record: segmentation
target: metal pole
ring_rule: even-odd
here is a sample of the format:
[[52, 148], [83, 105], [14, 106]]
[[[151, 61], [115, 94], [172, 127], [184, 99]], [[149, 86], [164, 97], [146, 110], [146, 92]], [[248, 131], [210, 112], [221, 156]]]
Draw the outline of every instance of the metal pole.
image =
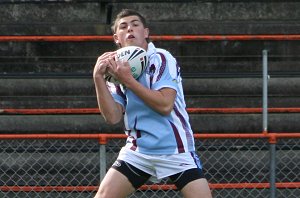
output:
[[267, 50], [263, 50], [262, 54], [263, 54], [263, 88], [263, 132], [267, 132], [268, 130], [268, 77], [269, 79], [268, 72], [268, 54]]
[[272, 142], [270, 142], [270, 198], [276, 198], [276, 143]]
[[102, 181], [106, 173], [106, 145], [104, 144], [100, 144], [100, 150], [99, 148], [100, 152], [100, 182]]
[[[268, 81], [269, 77], [268, 72], [268, 54], [267, 50], [263, 50], [262, 52], [263, 58], [263, 106], [263, 132], [266, 133], [268, 132]], [[270, 146], [270, 198], [276, 198], [276, 141], [271, 141], [269, 142]]]

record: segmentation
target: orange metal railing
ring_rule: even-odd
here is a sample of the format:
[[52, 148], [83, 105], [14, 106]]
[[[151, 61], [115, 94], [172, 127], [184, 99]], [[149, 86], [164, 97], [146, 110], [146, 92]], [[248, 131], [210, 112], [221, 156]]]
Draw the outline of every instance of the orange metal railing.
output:
[[[32, 192], [30, 191], [39, 192], [49, 192], [53, 191], [60, 192], [73, 192], [96, 191], [98, 188], [98, 186], [0, 186], [0, 191], [6, 192], [10, 191], [15, 192]], [[268, 183], [227, 183], [211, 184], [210, 182], [209, 186], [212, 190], [223, 189], [266, 189], [270, 188], [270, 184]], [[150, 190], [154, 191], [161, 190], [176, 190], [176, 186], [174, 185], [169, 185], [165, 184], [161, 185], [155, 184], [153, 185], [144, 185], [139, 189], [142, 190]], [[300, 188], [300, 182], [284, 182], [280, 183], [276, 183], [276, 187], [280, 189], [288, 188], [291, 189]]]
[[[3, 108], [5, 109], [0, 109], [0, 114], [22, 114], [26, 115], [35, 114], [41, 115], [46, 114], [99, 114], [100, 110], [97, 108], [64, 108], [36, 109], [25, 109], [7, 108]], [[249, 108], [243, 107], [245, 108], [187, 108], [187, 112], [191, 114], [206, 113], [219, 113], [223, 114], [230, 113], [262, 113], [263, 108]], [[277, 108], [268, 108], [268, 112], [271, 113], [300, 113], [300, 107], [281, 107]]]
[[[98, 139], [101, 145], [102, 144], [106, 144], [109, 139], [119, 139], [126, 138], [126, 134], [118, 134], [102, 133], [100, 134], [0, 134], [0, 140], [3, 139]], [[197, 139], [226, 139], [230, 138], [235, 139], [245, 139], [258, 138], [256, 139], [263, 138], [267, 138], [271, 141], [284, 138], [300, 138], [300, 132], [287, 133], [285, 132], [279, 133], [281, 132], [271, 133], [273, 132], [263, 133], [238, 133], [240, 134], [234, 133], [229, 133], [223, 134], [215, 133], [217, 134], [211, 133], [199, 133], [195, 132], [194, 137]]]
[[[265, 34], [263, 35], [151, 35], [149, 39], [156, 41], [200, 41], [221, 40], [278, 40], [276, 41], [283, 40], [300, 40], [300, 34]], [[55, 42], [53, 41], [60, 42], [68, 42], [91, 41], [113, 41], [113, 37], [110, 35], [32, 35], [10, 35], [8, 36], [0, 36], [0, 42], [14, 41], [25, 42], [44, 41]]]

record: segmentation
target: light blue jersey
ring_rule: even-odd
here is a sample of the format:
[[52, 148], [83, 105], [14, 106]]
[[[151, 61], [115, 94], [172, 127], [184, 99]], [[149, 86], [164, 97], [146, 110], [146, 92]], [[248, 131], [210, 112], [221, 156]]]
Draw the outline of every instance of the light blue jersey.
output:
[[183, 92], [182, 83], [182, 79], [180, 75], [180, 69], [175, 59], [168, 51], [155, 47], [153, 43], [149, 43], [148, 46], [147, 54], [149, 58], [149, 63], [146, 69], [143, 73], [137, 80], [146, 87], [153, 90], [159, 90], [163, 88], [170, 88], [176, 90], [177, 93], [173, 109], [170, 115], [164, 116], [158, 113], [145, 104], [145, 103], [130, 90], [125, 88], [121, 85], [115, 85], [111, 83], [106, 83], [115, 101], [121, 104], [125, 110], [124, 120], [125, 128], [125, 132], [128, 136], [125, 148], [126, 147], [144, 154], [174, 154], [195, 151], [194, 144], [193, 132], [190, 125]]

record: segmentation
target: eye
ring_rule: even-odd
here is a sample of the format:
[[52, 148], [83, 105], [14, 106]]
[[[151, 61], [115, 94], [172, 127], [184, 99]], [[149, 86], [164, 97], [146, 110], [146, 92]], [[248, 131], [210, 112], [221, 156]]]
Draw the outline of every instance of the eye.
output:
[[135, 22], [134, 21], [133, 26], [139, 26], [140, 25], [139, 22]]
[[126, 24], [121, 24], [119, 27], [119, 29], [125, 29], [126, 28]]

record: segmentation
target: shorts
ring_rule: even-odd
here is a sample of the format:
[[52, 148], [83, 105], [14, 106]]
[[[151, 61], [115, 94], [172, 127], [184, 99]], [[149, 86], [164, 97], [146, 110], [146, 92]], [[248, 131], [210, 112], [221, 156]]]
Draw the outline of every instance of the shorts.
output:
[[158, 182], [162, 179], [168, 177], [171, 179], [179, 190], [183, 188], [186, 184], [194, 180], [198, 179], [203, 178], [202, 167], [199, 158], [195, 152], [182, 153], [178, 154], [166, 155], [147, 155], [136, 152], [131, 150], [127, 148], [122, 148], [118, 157], [118, 158], [112, 167], [120, 172], [125, 175], [136, 189], [142, 185], [148, 180], [154, 182]]

